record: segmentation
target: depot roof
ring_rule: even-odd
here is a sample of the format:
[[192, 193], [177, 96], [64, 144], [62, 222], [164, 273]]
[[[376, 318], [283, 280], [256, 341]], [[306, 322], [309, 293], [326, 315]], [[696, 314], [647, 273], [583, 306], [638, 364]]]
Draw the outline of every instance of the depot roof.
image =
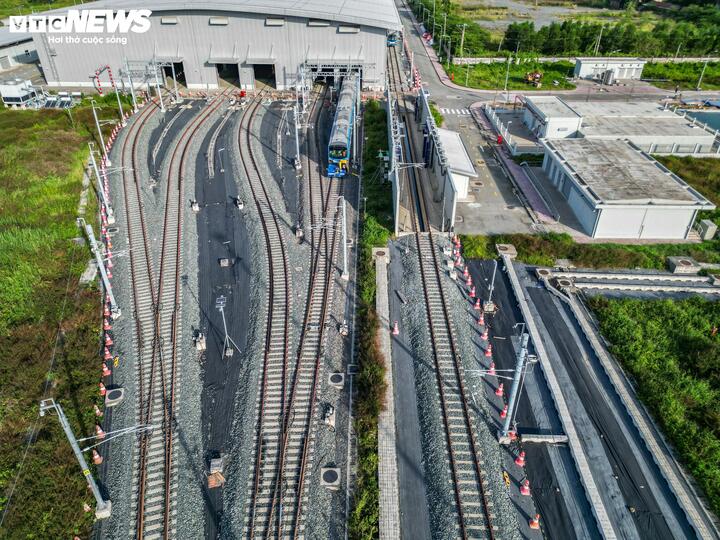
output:
[[212, 0], [205, 2], [191, 2], [179, 0], [155, 0], [145, 3], [139, 0], [102, 0], [50, 11], [50, 13], [62, 13], [70, 9], [149, 9], [154, 12], [169, 11], [218, 11], [307, 18], [342, 22], [392, 30], [401, 30], [402, 26], [394, 0]]

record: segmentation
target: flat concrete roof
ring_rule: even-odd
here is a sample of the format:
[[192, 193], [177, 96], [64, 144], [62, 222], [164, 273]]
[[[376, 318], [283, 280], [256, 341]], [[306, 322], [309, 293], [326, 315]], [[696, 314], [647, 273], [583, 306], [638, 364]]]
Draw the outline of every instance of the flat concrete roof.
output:
[[212, 0], [205, 2], [193, 2], [185, 0], [153, 0], [146, 3], [139, 0], [101, 0], [94, 2], [76, 5], [49, 11], [44, 13], [64, 13], [71, 9], [149, 9], [154, 12], [171, 11], [191, 11], [199, 12], [218, 11], [320, 19], [361, 25], [392, 30], [401, 30], [402, 26], [394, 0]]
[[557, 96], [526, 96], [525, 100], [544, 117], [542, 119], [552, 118], [575, 119], [581, 116], [577, 111]]
[[640, 63], [644, 64], [647, 63], [647, 60], [639, 58], [625, 57], [576, 57], [576, 61], [583, 62], [604, 64], [608, 62], [613, 63]]
[[636, 117], [640, 116], [669, 117], [678, 117], [672, 110], [664, 108], [656, 103], [645, 101], [632, 101], [624, 102], [591, 100], [587, 101], [574, 101], [568, 100], [566, 103], [577, 113], [585, 118], [594, 116], [613, 117]]
[[478, 175], [470, 158], [464, 144], [461, 139], [459, 133], [447, 129], [437, 128], [438, 135], [447, 159], [448, 166], [452, 172], [471, 177], [477, 177]]
[[598, 138], [607, 137], [618, 138], [651, 137], [658, 142], [663, 138], [669, 138], [671, 143], [686, 144], [692, 143], [712, 145], [715, 138], [714, 134], [705, 130], [700, 126], [694, 126], [692, 122], [674, 114], [673, 117], [660, 118], [656, 117], [603, 117], [599, 116], [583, 117], [583, 123], [581, 131], [584, 136], [590, 138]]
[[565, 139], [543, 140], [544, 144], [553, 157], [563, 163], [577, 185], [597, 204], [638, 205], [698, 205], [700, 209], [713, 209], [714, 205], [678, 177], [652, 158], [627, 141], [587, 139]]

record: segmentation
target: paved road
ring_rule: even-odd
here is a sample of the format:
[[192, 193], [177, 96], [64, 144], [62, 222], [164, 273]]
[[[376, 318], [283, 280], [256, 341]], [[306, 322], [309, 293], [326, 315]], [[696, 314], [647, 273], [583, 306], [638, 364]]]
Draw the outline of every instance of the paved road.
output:
[[[410, 49], [414, 52], [415, 64], [420, 72], [425, 88], [429, 90], [435, 102], [441, 107], [455, 109], [468, 107], [474, 103], [493, 100], [503, 91], [468, 89], [455, 84], [449, 80], [441, 80], [437, 72], [413, 21], [410, 10], [406, 6], [406, 0], [395, 0]], [[579, 81], [576, 89], [567, 91], [552, 90], [532, 92], [533, 95], [560, 95], [569, 99], [617, 100], [622, 101], [629, 100], [631, 95], [633, 100], [657, 100], [672, 94], [672, 91], [656, 88], [644, 83], [627, 86], [602, 87], [589, 81]], [[691, 92], [687, 91], [682, 93], [685, 99], [697, 99], [718, 98], [719, 92]], [[511, 91], [507, 100], [512, 102], [519, 93]]]
[[552, 342], [558, 354], [558, 359], [564, 367], [596, 434], [586, 430], [584, 437], [598, 437], [623, 499], [622, 503], [628, 510], [640, 538], [684, 538], [690, 526], [644, 445], [638, 443], [634, 427], [587, 343], [564, 306], [547, 291], [536, 287], [527, 287], [529, 296], [539, 313], [548, 339]]

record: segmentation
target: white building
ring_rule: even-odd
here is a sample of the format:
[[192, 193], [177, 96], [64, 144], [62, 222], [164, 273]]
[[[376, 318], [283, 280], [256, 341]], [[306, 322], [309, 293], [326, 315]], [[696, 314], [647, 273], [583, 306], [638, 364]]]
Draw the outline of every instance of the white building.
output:
[[6, 71], [17, 65], [37, 62], [38, 58], [33, 41], [31, 36], [27, 34], [21, 34], [11, 33], [8, 27], [0, 27], [0, 72]]
[[[142, 82], [153, 84], [155, 69], [149, 77], [148, 72], [155, 61], [164, 64], [165, 75], [169, 77], [172, 67], [189, 89], [203, 90], [215, 89], [224, 84], [223, 79], [244, 89], [255, 89], [257, 80], [277, 89], [287, 89], [298, 84], [300, 67], [305, 66], [311, 78], [312, 72], [335, 73], [350, 69], [360, 71], [364, 88], [384, 89], [386, 77], [387, 33], [401, 30], [401, 24], [394, 0], [329, 0], [322, 2], [287, 0], [216, 0], [208, 3], [177, 0], [154, 0], [145, 4], [134, 0], [103, 0], [48, 12], [64, 16], [68, 9], [103, 9], [126, 10], [142, 8], [151, 10], [150, 29], [143, 33], [115, 34], [105, 33], [93, 34], [93, 38], [104, 39], [100, 44], [58, 42], [51, 33], [33, 35], [48, 86], [92, 87], [95, 70], [110, 66], [116, 80], [128, 80], [124, 74], [128, 62], [134, 85]], [[128, 42], [119, 44], [115, 40], [123, 38]], [[108, 85], [106, 74], [102, 84]]]
[[577, 137], [582, 123], [582, 116], [566, 103], [554, 96], [534, 96], [526, 98], [526, 107], [523, 114], [523, 122], [537, 138], [556, 138]]
[[441, 128], [437, 128], [437, 132], [446, 158], [449, 171], [450, 178], [457, 194], [458, 201], [462, 201], [468, 198], [470, 178], [476, 178], [478, 175], [458, 132], [453, 131]]
[[38, 91], [32, 85], [31, 81], [18, 79], [11, 81], [0, 81], [0, 97], [5, 106], [11, 108], [26, 108], [35, 102], [39, 96]]
[[610, 140], [627, 139], [645, 152], [660, 154], [705, 154], [720, 151], [720, 140], [717, 144], [718, 132], [707, 127], [693, 118], [651, 102], [581, 101], [567, 101], [555, 96], [527, 96], [523, 122], [535, 136], [542, 139], [580, 138]]
[[542, 141], [546, 149], [543, 167], [553, 185], [564, 197], [586, 233], [593, 238], [622, 239], [651, 239], [655, 240], [686, 239], [699, 211], [715, 209], [714, 205], [678, 177], [638, 148], [627, 141], [573, 138]]
[[612, 71], [612, 80], [640, 80], [646, 60], [635, 58], [606, 58], [600, 57], [596, 58], [584, 57], [578, 57], [576, 61], [574, 72], [574, 78], [591, 79], [600, 79], [608, 71]]

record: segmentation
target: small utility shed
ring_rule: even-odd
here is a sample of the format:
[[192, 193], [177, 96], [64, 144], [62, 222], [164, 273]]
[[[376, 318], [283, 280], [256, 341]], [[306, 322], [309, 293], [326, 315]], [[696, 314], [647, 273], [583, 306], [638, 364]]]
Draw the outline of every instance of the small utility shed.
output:
[[458, 200], [463, 200], [468, 198], [469, 184], [470, 177], [476, 178], [478, 176], [471, 159], [460, 137], [459, 133], [447, 129], [437, 128], [438, 135], [447, 160], [450, 178], [457, 193]]
[[555, 96], [528, 96], [525, 100], [526, 107], [523, 114], [523, 122], [537, 138], [558, 138], [575, 137], [580, 129], [583, 117], [564, 101]]
[[587, 234], [594, 238], [623, 239], [686, 239], [699, 210], [711, 210], [716, 207], [681, 179], [630, 142], [621, 140], [578, 139], [543, 140], [546, 150], [543, 167], [554, 185], [563, 195]]
[[615, 58], [605, 57], [577, 57], [574, 72], [574, 78], [593, 79], [601, 77], [607, 71], [613, 71], [613, 79], [625, 80], [627, 79], [634, 80], [640, 79], [642, 74], [643, 69], [647, 61], [637, 58], [631, 58], [619, 57]]
[[15, 33], [11, 33], [8, 27], [0, 27], [0, 72], [7, 70], [19, 64], [36, 62], [38, 58], [31, 34]]

